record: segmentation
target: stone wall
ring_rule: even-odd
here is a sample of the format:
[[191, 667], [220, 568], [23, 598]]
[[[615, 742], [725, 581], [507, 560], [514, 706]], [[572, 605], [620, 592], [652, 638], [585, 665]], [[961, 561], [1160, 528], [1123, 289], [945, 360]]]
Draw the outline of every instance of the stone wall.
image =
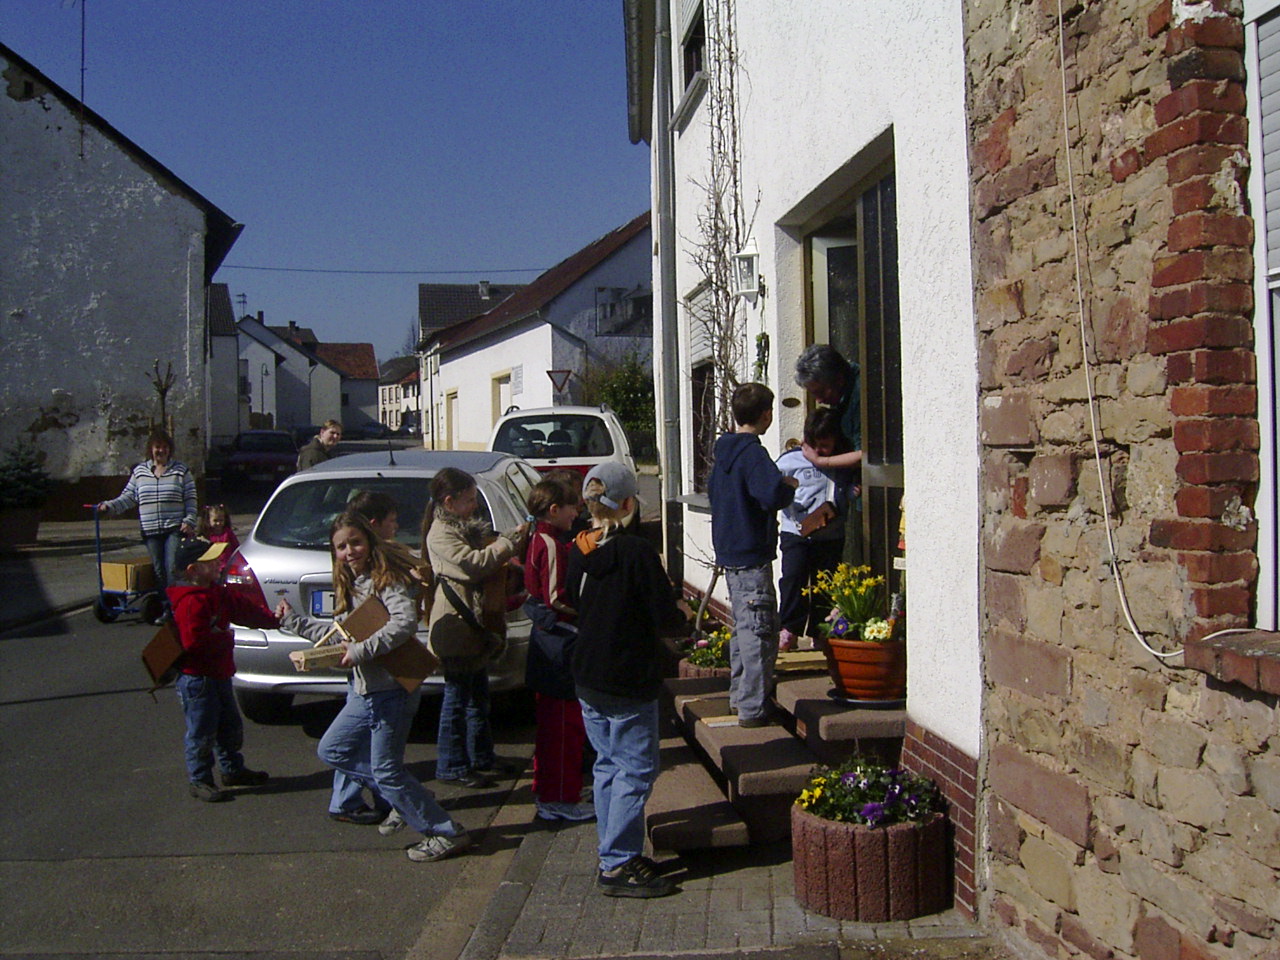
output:
[[[989, 853], [979, 867], [979, 911], [1025, 951], [1059, 957], [1253, 956], [1269, 951], [1280, 914], [1280, 734], [1274, 697], [1146, 652], [1129, 630], [1109, 560], [1114, 551], [1133, 621], [1149, 645], [1164, 652], [1216, 630], [1249, 623], [1257, 567], [1250, 505], [1259, 468], [1252, 332], [1252, 227], [1244, 191], [1248, 165], [1239, 0], [1062, 0], [1066, 69], [1060, 68], [1058, 0], [966, 0], [965, 15], [983, 477], [984, 736], [979, 829]], [[1071, 154], [1063, 147], [1063, 74]]]

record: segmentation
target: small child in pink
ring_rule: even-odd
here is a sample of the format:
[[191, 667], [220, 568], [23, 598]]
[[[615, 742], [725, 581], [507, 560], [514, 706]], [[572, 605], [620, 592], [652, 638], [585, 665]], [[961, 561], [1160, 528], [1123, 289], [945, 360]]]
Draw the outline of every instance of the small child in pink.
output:
[[223, 504], [210, 504], [203, 507], [200, 511], [197, 527], [197, 537], [212, 543], [222, 542], [228, 544], [220, 556], [220, 570], [224, 568], [239, 546], [239, 541], [232, 527], [228, 510]]

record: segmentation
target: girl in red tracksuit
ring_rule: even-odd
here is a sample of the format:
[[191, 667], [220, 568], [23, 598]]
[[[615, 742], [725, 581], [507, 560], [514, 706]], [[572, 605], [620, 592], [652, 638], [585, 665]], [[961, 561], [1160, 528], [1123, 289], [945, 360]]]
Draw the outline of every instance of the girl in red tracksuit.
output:
[[576, 632], [576, 611], [564, 601], [565, 574], [570, 548], [569, 533], [581, 509], [579, 492], [551, 479], [536, 484], [526, 505], [537, 522], [529, 544], [525, 568], [526, 612], [533, 624], [530, 640], [525, 684], [536, 693], [536, 726], [533, 786], [539, 819], [579, 821], [594, 819], [594, 805], [581, 801], [583, 748], [586, 736], [569, 666]]

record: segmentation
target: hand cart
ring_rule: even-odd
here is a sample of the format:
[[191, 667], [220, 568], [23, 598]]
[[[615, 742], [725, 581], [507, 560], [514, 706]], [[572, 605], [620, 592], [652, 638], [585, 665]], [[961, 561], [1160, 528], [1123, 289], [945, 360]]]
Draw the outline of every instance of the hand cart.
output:
[[93, 611], [99, 621], [105, 623], [113, 622], [123, 614], [138, 614], [144, 622], [152, 622], [162, 615], [165, 607], [158, 591], [153, 587], [135, 590], [125, 589], [107, 589], [104, 583], [102, 545], [100, 527], [101, 515], [96, 504], [84, 504], [93, 512], [95, 527], [95, 553], [97, 565], [98, 595], [94, 602]]

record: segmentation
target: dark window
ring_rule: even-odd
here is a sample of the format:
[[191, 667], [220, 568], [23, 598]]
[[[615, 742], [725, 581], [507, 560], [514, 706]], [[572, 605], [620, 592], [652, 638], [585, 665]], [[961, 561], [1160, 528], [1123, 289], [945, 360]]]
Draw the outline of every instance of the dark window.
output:
[[607, 425], [600, 417], [580, 414], [552, 414], [513, 418], [503, 424], [493, 442], [493, 450], [532, 459], [567, 457], [606, 457], [614, 454], [614, 444]]
[[683, 57], [683, 75], [684, 87], [688, 88], [696, 75], [704, 70], [704, 62], [706, 42], [704, 12], [700, 9], [686, 36], [682, 45]]
[[715, 436], [716, 413], [715, 409], [714, 368], [711, 362], [704, 362], [694, 366], [692, 372], [694, 492], [705, 493], [711, 468]]

